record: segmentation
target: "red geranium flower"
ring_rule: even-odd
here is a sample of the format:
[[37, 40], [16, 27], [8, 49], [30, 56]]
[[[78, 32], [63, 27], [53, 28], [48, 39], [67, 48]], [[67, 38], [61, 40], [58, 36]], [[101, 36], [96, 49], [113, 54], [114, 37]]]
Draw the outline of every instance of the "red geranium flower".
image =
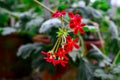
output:
[[65, 10], [61, 10], [63, 11], [57, 11], [51, 15], [53, 16], [51, 17], [57, 18], [55, 17], [59, 17], [66, 14]]
[[66, 51], [72, 51], [74, 47], [75, 47], [77, 50], [80, 46], [75, 43], [78, 41], [78, 38], [75, 38], [74, 40], [70, 37], [72, 36], [67, 36], [66, 38], [67, 44], [65, 46]]
[[76, 34], [78, 33], [79, 30], [82, 35], [84, 32], [85, 31], [81, 28], [86, 25], [82, 23], [81, 24], [82, 17], [78, 14], [75, 15], [71, 12], [68, 13], [68, 14], [71, 19], [70, 20], [70, 24], [69, 22], [70, 28], [74, 30], [74, 34]]

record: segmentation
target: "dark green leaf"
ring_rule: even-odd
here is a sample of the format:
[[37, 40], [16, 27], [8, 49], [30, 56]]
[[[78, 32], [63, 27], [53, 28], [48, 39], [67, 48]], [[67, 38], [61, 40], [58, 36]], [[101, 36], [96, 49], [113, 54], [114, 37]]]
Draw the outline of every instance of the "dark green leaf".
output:
[[113, 75], [110, 73], [105, 72], [104, 69], [96, 69], [95, 73], [94, 73], [96, 77], [99, 77], [105, 80], [110, 79], [108, 80], [113, 80], [114, 79], [114, 75]]
[[41, 26], [39, 30], [39, 33], [45, 33], [49, 31], [50, 29], [54, 27], [57, 28], [61, 26], [61, 21], [59, 19], [55, 18], [54, 19], [50, 19], [44, 22]]
[[[43, 44], [35, 43], [34, 44], [30, 44], [22, 45], [19, 49], [17, 53], [17, 56], [20, 56], [25, 59], [29, 57], [34, 54], [37, 54], [33, 52], [36, 52], [40, 51], [42, 47], [40, 46]], [[37, 50], [38, 50], [39, 51], [37, 51]], [[39, 53], [38, 52], [38, 54], [39, 54]]]
[[97, 28], [96, 30], [95, 26], [91, 26], [87, 25], [88, 26], [81, 27], [83, 28], [85, 32], [97, 32]]
[[99, 53], [97, 54], [100, 54], [103, 58], [103, 62], [106, 64], [110, 65], [111, 64], [111, 60], [108, 56], [101, 52], [101, 51], [98, 47], [93, 44], [90, 45]]
[[94, 77], [93, 73], [93, 69], [91, 64], [84, 59], [80, 59], [80, 63], [78, 68], [79, 72], [78, 73], [77, 80], [93, 80], [93, 75]]
[[117, 8], [117, 13], [120, 14], [120, 7]]
[[58, 10], [62, 11], [63, 10], [67, 8], [69, 6], [66, 4], [61, 4], [63, 5], [59, 5]]
[[113, 67], [112, 73], [116, 74], [120, 74], [120, 63], [119, 63]]
[[112, 21], [110, 21], [109, 24], [109, 29], [108, 30], [111, 37], [111, 39], [116, 38], [118, 38], [118, 34], [119, 36], [118, 32], [118, 28], [116, 24]]
[[87, 53], [86, 57], [88, 58], [97, 60], [98, 62], [102, 60], [103, 60], [103, 56], [96, 50], [95, 49], [92, 49]]
[[86, 32], [90, 31], [89, 30], [89, 28], [85, 26], [84, 28], [83, 26], [83, 30]]
[[4, 31], [2, 30], [4, 29], [0, 28], [0, 34]]

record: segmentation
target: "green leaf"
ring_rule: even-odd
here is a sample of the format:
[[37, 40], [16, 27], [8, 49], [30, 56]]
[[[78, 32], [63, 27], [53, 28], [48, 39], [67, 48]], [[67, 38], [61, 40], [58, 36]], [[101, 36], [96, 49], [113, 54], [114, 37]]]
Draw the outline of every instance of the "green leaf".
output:
[[47, 32], [54, 27], [57, 28], [61, 26], [61, 21], [59, 19], [55, 18], [51, 19], [50, 19], [44, 22], [43, 23], [40, 28], [39, 31], [39, 33], [46, 33]]
[[112, 52], [115, 56], [117, 54], [120, 49], [120, 43], [118, 38], [113, 38], [115, 39], [110, 39], [108, 43], [108, 47], [111, 53]]
[[92, 5], [92, 7], [96, 8], [97, 9], [104, 10], [102, 11], [106, 11], [112, 6], [110, 6], [108, 1], [110, 0], [98, 0], [100, 1], [96, 0]]
[[19, 49], [17, 53], [17, 56], [21, 56], [24, 60], [25, 59], [29, 57], [34, 54], [37, 54], [33, 52], [38, 52], [38, 54], [39, 54], [38, 50], [39, 52], [42, 48], [41, 44], [42, 45], [43, 44], [37, 43], [32, 43], [34, 44], [30, 44], [22, 45]]
[[96, 30], [95, 26], [91, 26], [87, 25], [87, 26], [82, 27], [85, 32], [97, 32], [97, 28]]
[[118, 38], [119, 34], [118, 33], [118, 26], [112, 21], [110, 21], [109, 24], [109, 29], [108, 30], [111, 37], [111, 39], [116, 38]]
[[120, 14], [120, 7], [117, 8], [117, 13]]
[[6, 26], [10, 17], [8, 14], [2, 12], [2, 14], [0, 11], [0, 27], [2, 27]]
[[69, 6], [66, 4], [62, 4], [58, 6], [58, 10], [62, 11], [63, 10], [67, 8]]
[[99, 62], [103, 60], [103, 56], [95, 49], [91, 49], [87, 54], [86, 57], [88, 58], [97, 60]]
[[80, 59], [79, 67], [78, 68], [79, 72], [78, 73], [77, 80], [93, 80], [93, 75], [94, 77], [93, 72], [92, 64], [91, 64], [84, 59]]
[[113, 80], [114, 79], [114, 75], [110, 73], [105, 72], [104, 69], [96, 69], [94, 74], [95, 74], [96, 77], [99, 77], [106, 80], [106, 79]]
[[106, 64], [110, 65], [111, 63], [111, 59], [103, 53], [101, 51], [98, 47], [93, 44], [90, 45], [103, 57], [102, 63], [103, 62]]
[[3, 35], [8, 35], [12, 33], [16, 32], [16, 29], [15, 29], [11, 27], [4, 27], [6, 28], [1, 28], [4, 30], [0, 33]]
[[30, 28], [34, 26], [36, 29], [38, 26], [38, 29], [44, 20], [42, 17], [38, 17], [34, 19], [33, 19], [26, 24], [26, 29], [32, 29]]
[[116, 74], [120, 74], [120, 63], [119, 63], [113, 67], [112, 73]]
[[73, 62], [74, 62], [78, 59], [76, 58], [79, 57], [79, 53], [81, 52], [76, 49], [73, 49], [73, 51], [69, 53], [69, 55]]
[[0, 29], [0, 34], [4, 31], [1, 27]]
[[84, 26], [86, 27], [83, 27], [83, 30], [86, 32], [90, 31], [89, 30], [88, 26]]

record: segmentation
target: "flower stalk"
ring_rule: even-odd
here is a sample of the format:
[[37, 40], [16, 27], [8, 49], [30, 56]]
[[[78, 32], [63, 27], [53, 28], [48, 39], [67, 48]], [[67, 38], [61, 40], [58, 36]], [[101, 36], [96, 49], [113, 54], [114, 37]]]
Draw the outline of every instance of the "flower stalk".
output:
[[35, 2], [41, 6], [49, 11], [49, 12], [54, 13], [54, 11], [49, 8], [37, 0], [34, 0]]
[[54, 47], [52, 49], [53, 52], [56, 52], [57, 49], [58, 51], [57, 46], [61, 45], [58, 43], [61, 41], [61, 37], [59, 37], [55, 43]]
[[[34, 0], [35, 2], [47, 10], [52, 13], [56, 12], [52, 10], [37, 0]], [[63, 17], [63, 21], [65, 21], [66, 23], [70, 23], [65, 19]]]
[[82, 47], [81, 53], [81, 57], [84, 57], [85, 50], [85, 46], [82, 36], [81, 37], [80, 32], [78, 35], [80, 43]]
[[113, 65], [115, 65], [120, 55], [120, 49], [115, 57], [114, 62], [113, 60]]

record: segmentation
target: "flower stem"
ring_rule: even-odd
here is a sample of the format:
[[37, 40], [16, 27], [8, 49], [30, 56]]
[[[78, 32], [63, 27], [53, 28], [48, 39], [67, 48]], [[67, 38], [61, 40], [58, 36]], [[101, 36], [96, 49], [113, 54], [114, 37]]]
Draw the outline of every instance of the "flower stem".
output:
[[80, 34], [79, 32], [78, 35], [78, 36], [81, 43], [82, 48], [81, 57], [83, 57], [85, 52], [85, 47], [83, 39], [81, 35]]
[[[49, 11], [49, 12], [54, 13], [54, 11], [49, 8], [37, 0], [34, 0], [35, 2], [41, 6]], [[65, 19], [63, 17], [63, 19], [66, 23], [70, 23]]]
[[35, 2], [41, 6], [49, 11], [49, 12], [54, 13], [54, 11], [49, 8], [37, 0], [34, 0]]
[[63, 19], [63, 16], [59, 17], [61, 18], [62, 27], [66, 27], [64, 25]]
[[120, 53], [120, 49], [115, 57], [114, 62], [113, 60], [113, 65], [115, 65], [117, 61], [118, 57], [119, 59]]
[[55, 50], [58, 45], [59, 45], [59, 42], [61, 38], [60, 36], [55, 43], [54, 48], [53, 46], [52, 51], [57, 51]]
[[60, 38], [56, 47], [55, 53], [56, 52], [57, 52], [60, 45], [61, 39], [62, 38]]

